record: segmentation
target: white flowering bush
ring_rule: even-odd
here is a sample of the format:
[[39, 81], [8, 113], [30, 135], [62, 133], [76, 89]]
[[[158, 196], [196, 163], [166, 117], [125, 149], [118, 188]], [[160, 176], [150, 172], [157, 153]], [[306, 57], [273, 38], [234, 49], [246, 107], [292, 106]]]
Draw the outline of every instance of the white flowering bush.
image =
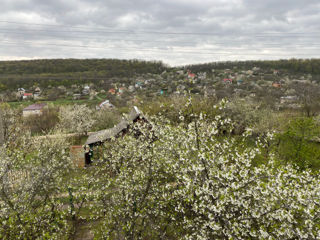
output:
[[[268, 134], [252, 143], [252, 129], [247, 128], [242, 136], [233, 135], [233, 121], [218, 114], [209, 117], [196, 111], [193, 102], [188, 100], [179, 118], [173, 124], [164, 116], [147, 117], [148, 121], [140, 119], [126, 131], [125, 135], [107, 142], [95, 150], [93, 166], [82, 170], [72, 170], [69, 156], [68, 143], [62, 138], [33, 138], [25, 130], [22, 124], [10, 118], [5, 139], [5, 144], [0, 150], [0, 239], [71, 239], [77, 224], [90, 222], [95, 227], [95, 239], [320, 239], [320, 196], [319, 177], [317, 172], [303, 171], [289, 165], [276, 164], [271, 150], [265, 151], [273, 140], [273, 134]], [[78, 113], [80, 121], [74, 120], [74, 130], [90, 127], [82, 122], [89, 116]], [[213, 107], [215, 113], [223, 111], [227, 103], [224, 101]], [[254, 164], [255, 159], [262, 156], [268, 160], [262, 164]], [[70, 110], [65, 120], [73, 117]], [[62, 125], [58, 129], [66, 129], [66, 125]], [[82, 107], [73, 108], [81, 111]]]
[[65, 132], [76, 133], [87, 133], [91, 128], [95, 122], [94, 117], [93, 119], [94, 110], [91, 109], [85, 105], [68, 105], [60, 108], [59, 114], [59, 118], [60, 122], [56, 128], [61, 131]]
[[1, 147], [0, 152], [0, 235], [0, 239], [63, 239], [68, 235], [69, 229], [69, 225], [67, 221], [67, 215], [59, 198], [60, 194], [65, 192], [64, 179], [69, 170], [70, 165], [65, 141], [61, 139], [44, 139], [38, 140], [27, 135], [20, 134], [19, 143], [14, 149], [5, 145]]
[[[249, 147], [245, 144], [246, 138], [250, 135], [247, 131], [241, 139], [228, 135], [232, 130], [232, 121], [217, 116], [215, 120], [207, 120], [204, 115], [195, 116], [191, 108], [188, 122], [185, 122], [185, 116], [180, 118], [181, 122], [178, 126], [172, 126], [169, 121], [160, 117], [149, 120], [152, 125], [141, 122], [135, 125], [126, 136], [120, 139], [114, 139], [104, 145], [104, 150], [101, 155], [97, 156], [95, 176], [96, 176], [93, 210], [95, 219], [102, 219], [102, 226], [96, 233], [96, 239], [249, 239], [320, 239], [320, 213], [319, 208], [320, 200], [319, 177], [307, 171], [300, 172], [289, 166], [275, 166], [271, 153], [268, 163], [258, 166], [252, 164], [253, 160], [264, 146], [264, 140], [257, 141], [255, 147]], [[221, 104], [215, 108], [224, 108]]]

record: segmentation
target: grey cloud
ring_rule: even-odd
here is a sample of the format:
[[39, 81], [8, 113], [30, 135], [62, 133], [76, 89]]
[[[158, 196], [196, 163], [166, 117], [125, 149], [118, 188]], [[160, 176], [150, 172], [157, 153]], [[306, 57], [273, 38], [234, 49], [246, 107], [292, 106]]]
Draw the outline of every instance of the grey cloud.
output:
[[[320, 37], [315, 33], [319, 31], [320, 13], [320, 5], [318, 0], [303, 1], [299, 0], [270, 0], [266, 1], [248, 0], [133, 0], [24, 0], [3, 0], [1, 5], [0, 25], [0, 38], [7, 42], [0, 42], [0, 53], [3, 59], [19, 57], [40, 57], [44, 58], [55, 57], [112, 57], [158, 59], [174, 64], [208, 61], [212, 60], [280, 58], [287, 57], [319, 57], [320, 51], [315, 45]], [[60, 25], [57, 27], [46, 25], [29, 25], [6, 23], [1, 21], [18, 22], [24, 21], [31, 23]], [[15, 46], [20, 45], [17, 50], [9, 45]]]

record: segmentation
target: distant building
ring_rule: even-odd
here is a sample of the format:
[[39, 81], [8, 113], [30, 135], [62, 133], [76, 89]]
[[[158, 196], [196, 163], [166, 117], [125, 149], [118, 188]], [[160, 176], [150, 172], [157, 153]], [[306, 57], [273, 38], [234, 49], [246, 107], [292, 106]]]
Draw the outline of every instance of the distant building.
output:
[[225, 74], [229, 74], [233, 72], [229, 69], [225, 69], [224, 72]]
[[203, 80], [205, 80], [207, 76], [206, 72], [202, 72], [198, 74], [198, 79]]
[[197, 76], [189, 70], [188, 71], [188, 77], [189, 79], [193, 79]]
[[144, 84], [140, 81], [138, 81], [137, 83], [136, 81], [135, 88], [140, 88], [141, 89], [142, 88], [142, 84]]
[[17, 95], [20, 97], [22, 97], [26, 91], [24, 88], [18, 88]]
[[128, 92], [133, 92], [135, 89], [136, 88], [132, 85], [130, 85], [128, 89], [130, 91]]
[[160, 95], [163, 95], [167, 93], [168, 92], [168, 88], [164, 88], [160, 90]]
[[30, 105], [27, 107], [23, 109], [23, 117], [27, 117], [31, 115], [41, 115], [43, 111], [43, 109], [48, 105], [45, 103], [37, 103], [39, 104], [34, 104]]
[[113, 95], [117, 94], [116, 93], [116, 90], [113, 88], [112, 88], [108, 90], [108, 94], [109, 93]]
[[118, 95], [122, 95], [124, 93], [125, 89], [125, 87], [120, 87], [118, 90]]
[[284, 96], [280, 98], [280, 103], [283, 104], [296, 103], [298, 101], [298, 97], [296, 96]]
[[261, 70], [260, 69], [259, 67], [253, 67], [252, 70], [253, 72], [257, 72]]
[[273, 70], [273, 74], [276, 75], [280, 74], [279, 73], [279, 70]]
[[90, 91], [90, 87], [87, 85], [83, 88], [82, 93], [84, 95], [88, 95]]
[[67, 90], [67, 88], [65, 86], [61, 85], [57, 87], [58, 89], [64, 92], [68, 91]]
[[232, 83], [232, 79], [230, 78], [225, 78], [224, 77], [223, 82], [227, 84], [231, 84]]
[[252, 75], [253, 73], [253, 71], [251, 70], [249, 70], [247, 71], [246, 72], [247, 75]]
[[41, 93], [41, 90], [38, 86], [34, 91], [33, 95], [35, 99], [40, 97]]
[[276, 88], [281, 88], [281, 84], [278, 82], [274, 82], [273, 81], [272, 86]]
[[102, 102], [96, 107], [98, 110], [103, 109], [112, 109], [116, 107], [112, 104], [111, 104], [109, 100], [106, 100]]
[[23, 97], [23, 100], [33, 99], [33, 94], [31, 93], [24, 93], [22, 99]]
[[77, 93], [76, 93], [74, 94], [73, 95], [73, 100], [79, 100], [81, 98], [81, 94]]
[[238, 79], [237, 81], [237, 85], [241, 85], [243, 82], [243, 80], [242, 79]]

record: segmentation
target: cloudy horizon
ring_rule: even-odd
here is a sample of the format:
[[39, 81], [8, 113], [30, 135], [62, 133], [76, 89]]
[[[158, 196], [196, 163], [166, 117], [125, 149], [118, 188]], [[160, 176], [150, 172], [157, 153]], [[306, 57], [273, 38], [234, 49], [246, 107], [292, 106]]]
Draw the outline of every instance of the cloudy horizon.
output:
[[13, 60], [47, 58], [106, 58], [159, 60], [171, 65], [179, 65], [228, 60], [252, 60], [298, 58], [320, 58], [320, 52], [318, 40], [320, 36], [320, 2], [316, 0], [301, 1], [295, 0], [270, 0], [266, 1], [244, 0], [174, 0], [148, 0], [105, 0], [71, 0], [67, 1], [59, 0], [3, 0], [1, 5], [0, 26], [0, 60]]

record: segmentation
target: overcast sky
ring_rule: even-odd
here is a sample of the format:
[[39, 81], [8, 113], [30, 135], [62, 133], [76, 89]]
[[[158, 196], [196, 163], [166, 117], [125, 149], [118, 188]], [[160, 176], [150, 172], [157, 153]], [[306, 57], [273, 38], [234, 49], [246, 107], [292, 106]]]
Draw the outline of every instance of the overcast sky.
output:
[[1, 0], [0, 7], [0, 60], [47, 58], [107, 58], [161, 60], [171, 65], [178, 65], [216, 61], [235, 60], [301, 58], [320, 58], [320, 0], [314, 0]]

